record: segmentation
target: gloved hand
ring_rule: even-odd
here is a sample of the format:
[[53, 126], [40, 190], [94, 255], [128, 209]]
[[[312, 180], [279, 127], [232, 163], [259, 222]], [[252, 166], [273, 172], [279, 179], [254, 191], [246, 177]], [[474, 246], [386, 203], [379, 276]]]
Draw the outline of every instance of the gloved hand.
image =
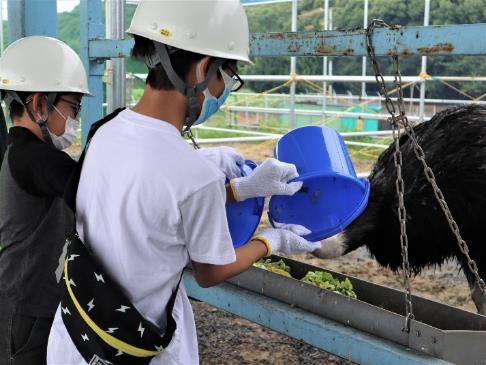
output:
[[219, 147], [212, 147], [200, 149], [196, 150], [207, 159], [216, 165], [225, 175], [229, 179], [235, 178], [241, 176], [241, 172], [239, 166], [241, 166], [245, 163], [245, 159], [233, 148], [225, 146]]
[[269, 256], [275, 252], [281, 252], [287, 254], [294, 254], [306, 252], [311, 252], [321, 247], [321, 241], [313, 242], [308, 241], [301, 236], [311, 233], [307, 228], [301, 225], [285, 224], [281, 224], [277, 222], [273, 223], [279, 228], [267, 228], [252, 238], [253, 239], [262, 241], [267, 247], [267, 256]]
[[243, 201], [249, 198], [260, 197], [265, 197], [275, 195], [292, 195], [298, 191], [302, 186], [302, 182], [295, 182], [287, 183], [289, 180], [298, 176], [297, 170], [295, 165], [282, 162], [272, 158], [269, 158], [256, 168], [253, 171], [249, 176], [236, 178], [230, 180], [231, 187], [236, 201]]

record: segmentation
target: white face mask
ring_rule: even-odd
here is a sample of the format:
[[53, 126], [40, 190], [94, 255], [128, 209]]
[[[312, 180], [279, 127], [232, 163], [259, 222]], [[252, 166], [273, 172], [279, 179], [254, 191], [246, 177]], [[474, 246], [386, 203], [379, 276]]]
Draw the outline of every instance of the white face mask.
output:
[[53, 107], [54, 109], [59, 115], [65, 119], [65, 129], [62, 135], [58, 136], [53, 133], [48, 129], [49, 134], [52, 140], [54, 147], [59, 150], [62, 150], [72, 145], [76, 137], [76, 134], [79, 128], [80, 124], [78, 120], [74, 119], [70, 116], [66, 117], [54, 106]]

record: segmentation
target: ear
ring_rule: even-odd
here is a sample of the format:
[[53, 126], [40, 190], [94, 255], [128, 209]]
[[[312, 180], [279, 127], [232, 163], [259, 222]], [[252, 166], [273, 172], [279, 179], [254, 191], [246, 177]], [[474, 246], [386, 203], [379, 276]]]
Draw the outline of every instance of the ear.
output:
[[197, 79], [202, 81], [206, 78], [208, 69], [212, 58], [210, 56], [206, 56], [201, 59], [201, 60], [197, 62], [196, 67], [196, 73]]
[[40, 117], [44, 120], [46, 120], [48, 115], [47, 104], [47, 97], [45, 94], [41, 93], [34, 93], [32, 99], [32, 111], [35, 117]]

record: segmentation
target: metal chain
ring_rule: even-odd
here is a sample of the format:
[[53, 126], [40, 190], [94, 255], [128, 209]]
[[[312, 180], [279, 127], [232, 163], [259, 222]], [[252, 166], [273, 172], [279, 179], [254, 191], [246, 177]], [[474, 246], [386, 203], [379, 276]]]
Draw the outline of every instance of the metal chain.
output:
[[415, 155], [422, 165], [425, 176], [432, 188], [435, 196], [446, 218], [451, 229], [457, 240], [461, 252], [466, 256], [469, 269], [474, 276], [477, 284], [484, 295], [486, 292], [486, 286], [484, 281], [479, 275], [477, 266], [475, 262], [469, 255], [469, 250], [467, 244], [461, 237], [458, 225], [454, 219], [446, 202], [442, 192], [437, 184], [435, 176], [432, 170], [425, 161], [425, 153], [418, 143], [413, 129], [410, 125], [405, 113], [401, 76], [399, 65], [398, 56], [393, 54], [392, 59], [395, 72], [394, 83], [398, 93], [397, 101], [398, 109], [398, 115], [394, 104], [388, 94], [382, 73], [379, 68], [372, 43], [371, 37], [375, 28], [380, 27], [385, 27], [389, 29], [399, 29], [400, 25], [389, 25], [383, 21], [375, 19], [369, 25], [365, 32], [367, 51], [373, 67], [376, 80], [380, 89], [380, 93], [385, 99], [385, 105], [387, 110], [391, 116], [388, 120], [391, 124], [393, 128], [393, 136], [395, 144], [394, 162], [397, 173], [396, 187], [399, 203], [398, 214], [400, 222], [402, 257], [403, 261], [402, 266], [404, 273], [406, 295], [406, 321], [404, 330], [410, 331], [410, 321], [413, 317], [410, 280], [411, 275], [408, 258], [408, 238], [406, 232], [406, 210], [404, 204], [404, 185], [401, 172], [402, 168], [402, 155], [399, 147], [400, 129], [400, 125], [412, 142]]
[[[398, 200], [398, 215], [400, 227], [400, 239], [402, 255], [402, 265], [404, 280], [406, 313], [404, 331], [410, 332], [410, 322], [414, 317], [413, 312], [411, 286], [410, 282], [411, 274], [408, 257], [408, 237], [406, 231], [406, 208], [404, 202], [404, 182], [402, 176], [402, 156], [399, 144], [400, 134], [399, 121], [405, 117], [404, 113], [397, 114], [395, 106], [388, 93], [383, 76], [379, 68], [371, 39], [374, 29], [377, 27], [389, 26], [381, 20], [373, 20], [365, 31], [367, 51], [373, 67], [377, 83], [380, 89], [380, 93], [385, 99], [385, 105], [387, 110], [391, 116], [388, 120], [391, 124], [393, 129], [393, 137], [395, 146], [394, 157], [394, 165], [397, 173], [396, 184], [396, 188]], [[400, 75], [398, 70], [395, 75], [395, 82], [398, 92], [399, 100], [401, 96], [401, 88]]]
[[196, 141], [192, 132], [192, 130], [190, 127], [186, 127], [183, 131], [183, 136], [188, 136], [188, 137], [191, 141], [195, 150], [200, 149], [200, 147]]

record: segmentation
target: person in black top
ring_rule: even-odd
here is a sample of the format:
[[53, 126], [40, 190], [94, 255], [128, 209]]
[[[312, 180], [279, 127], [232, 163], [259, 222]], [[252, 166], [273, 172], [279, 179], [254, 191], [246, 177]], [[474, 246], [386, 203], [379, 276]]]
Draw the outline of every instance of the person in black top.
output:
[[45, 363], [47, 342], [50, 328], [61, 294], [60, 278], [62, 270], [60, 263], [65, 237], [73, 227], [73, 214], [62, 198], [68, 180], [76, 165], [75, 161], [62, 150], [72, 143], [79, 128], [78, 120], [82, 96], [89, 94], [86, 73], [79, 57], [69, 46], [56, 39], [40, 36], [33, 36], [20, 39], [9, 46], [0, 59], [0, 91], [8, 108], [13, 127], [9, 130], [7, 147], [0, 172], [0, 364], [32, 365]]

